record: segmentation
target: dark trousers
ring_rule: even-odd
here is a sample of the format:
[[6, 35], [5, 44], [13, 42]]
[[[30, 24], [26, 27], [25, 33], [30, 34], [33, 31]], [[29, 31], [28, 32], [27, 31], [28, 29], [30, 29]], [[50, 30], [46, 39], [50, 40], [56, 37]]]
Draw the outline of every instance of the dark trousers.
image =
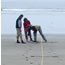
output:
[[31, 41], [32, 41], [31, 31], [30, 27], [29, 29], [27, 28], [25, 32], [25, 36], [26, 40], [28, 40], [28, 36], [29, 36]]

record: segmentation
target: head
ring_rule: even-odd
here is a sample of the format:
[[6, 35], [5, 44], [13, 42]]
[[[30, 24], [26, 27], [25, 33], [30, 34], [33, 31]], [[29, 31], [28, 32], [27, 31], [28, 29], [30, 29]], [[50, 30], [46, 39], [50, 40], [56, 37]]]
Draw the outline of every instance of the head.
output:
[[24, 23], [27, 19], [28, 18], [24, 18]]
[[19, 17], [19, 19], [23, 18], [23, 14], [22, 13]]

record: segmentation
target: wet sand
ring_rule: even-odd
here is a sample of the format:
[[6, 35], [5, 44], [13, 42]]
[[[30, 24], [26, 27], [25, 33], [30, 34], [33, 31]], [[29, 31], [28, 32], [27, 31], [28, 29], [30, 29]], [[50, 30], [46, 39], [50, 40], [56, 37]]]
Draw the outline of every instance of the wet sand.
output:
[[[16, 36], [14, 35], [2, 35], [1, 38], [1, 65], [41, 65], [42, 51], [41, 46], [41, 42], [43, 46], [42, 45], [43, 49], [43, 65], [65, 65], [65, 35], [46, 35], [46, 37], [48, 41], [46, 44], [44, 41], [43, 39], [42, 41], [40, 36], [38, 36], [38, 41], [40, 42], [36, 43], [29, 41], [30, 42], [26, 42], [26, 44], [21, 44], [23, 43], [17, 44], [16, 41]], [[25, 40], [24, 37], [23, 39]]]

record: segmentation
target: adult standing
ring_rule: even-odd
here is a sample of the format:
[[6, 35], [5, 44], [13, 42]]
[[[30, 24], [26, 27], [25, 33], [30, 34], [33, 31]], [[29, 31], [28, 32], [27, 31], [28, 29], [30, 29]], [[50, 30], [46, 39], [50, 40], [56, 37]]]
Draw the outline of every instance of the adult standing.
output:
[[19, 38], [21, 39], [21, 43], [25, 43], [22, 38], [21, 27], [22, 29], [22, 21], [21, 20], [23, 17], [22, 13], [17, 19], [16, 21], [16, 25], [17, 37], [17, 43], [20, 43]]

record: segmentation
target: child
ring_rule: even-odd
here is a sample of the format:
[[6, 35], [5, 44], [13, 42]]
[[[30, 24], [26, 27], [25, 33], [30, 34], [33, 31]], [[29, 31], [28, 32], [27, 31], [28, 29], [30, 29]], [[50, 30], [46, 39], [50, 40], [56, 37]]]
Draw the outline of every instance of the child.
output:
[[28, 41], [28, 35], [30, 37], [30, 41], [32, 41], [31, 32], [31, 25], [30, 21], [26, 18], [24, 18], [24, 23], [23, 23], [25, 35], [26, 40]]

